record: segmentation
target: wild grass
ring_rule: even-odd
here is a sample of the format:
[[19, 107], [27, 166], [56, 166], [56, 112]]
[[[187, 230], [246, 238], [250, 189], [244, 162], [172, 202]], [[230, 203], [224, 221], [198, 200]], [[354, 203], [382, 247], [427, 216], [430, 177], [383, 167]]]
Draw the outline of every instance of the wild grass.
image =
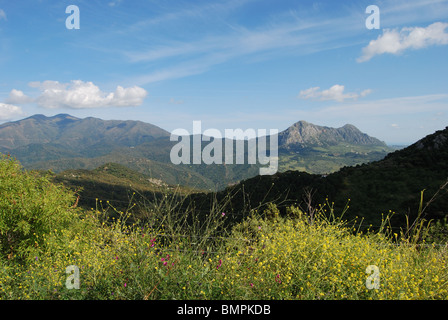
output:
[[[398, 234], [392, 233], [387, 217], [381, 230], [361, 232], [356, 222], [348, 222], [343, 219], [343, 213], [334, 212], [331, 202], [305, 210], [292, 206], [283, 217], [275, 205], [269, 204], [265, 210], [248, 212], [246, 219], [230, 228], [224, 227], [234, 213], [222, 211], [224, 203], [214, 203], [207, 212], [199, 212], [175, 194], [168, 194], [151, 202], [133, 203], [132, 198], [128, 210], [120, 211], [109, 205], [98, 201], [98, 206], [92, 210], [73, 208], [76, 198], [72, 192], [23, 170], [13, 159], [4, 157], [0, 162], [0, 232], [0, 299], [124, 299], [128, 300], [151, 299], [267, 299], [448, 299], [447, 245], [431, 244], [416, 240], [417, 229], [419, 239], [427, 227], [418, 223], [414, 231], [404, 230]], [[76, 266], [79, 271], [79, 289], [73, 287], [71, 274], [66, 274], [67, 266]], [[133, 210], [138, 206], [146, 208], [146, 216], [133, 219]], [[368, 266], [376, 266], [378, 274], [368, 273]], [[23, 220], [30, 225], [24, 233]]]

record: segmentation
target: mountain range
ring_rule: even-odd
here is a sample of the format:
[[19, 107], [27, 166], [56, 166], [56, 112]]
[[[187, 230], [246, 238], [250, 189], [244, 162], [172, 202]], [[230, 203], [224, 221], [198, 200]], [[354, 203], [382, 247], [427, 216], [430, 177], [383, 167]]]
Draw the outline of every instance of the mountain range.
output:
[[396, 228], [401, 227], [418, 215], [422, 194], [424, 219], [446, 219], [446, 209], [448, 205], [448, 194], [445, 184], [448, 178], [448, 127], [424, 138], [405, 148], [397, 150], [347, 124], [340, 128], [333, 128], [315, 125], [301, 120], [278, 134], [279, 158], [279, 172], [273, 175], [258, 176], [259, 165], [202, 164], [198, 165], [173, 165], [170, 160], [170, 150], [177, 142], [170, 141], [170, 133], [156, 126], [139, 121], [103, 120], [95, 118], [80, 119], [66, 114], [50, 117], [36, 115], [22, 120], [0, 124], [0, 152], [12, 154], [28, 169], [52, 170], [54, 179], [76, 189], [81, 186], [84, 190], [80, 204], [90, 207], [96, 205], [95, 199], [110, 199], [127, 206], [132, 190], [137, 190], [144, 201], [160, 191], [175, 190], [183, 194], [189, 194], [187, 203], [195, 202], [197, 208], [204, 206], [204, 213], [210, 205], [210, 200], [231, 198], [224, 209], [238, 219], [239, 213], [255, 208], [264, 203], [276, 202], [284, 213], [288, 205], [313, 206], [326, 203], [338, 214], [349, 208], [345, 214], [346, 219], [361, 219], [364, 226], [378, 227], [385, 215], [392, 214], [391, 222]]
[[[207, 205], [211, 198], [223, 199], [232, 198], [225, 210], [236, 213], [243, 212], [256, 208], [261, 204], [275, 202], [284, 212], [289, 205], [299, 205], [306, 211], [324, 204], [328, 211], [333, 210], [338, 217], [345, 209], [344, 219], [354, 221], [366, 228], [378, 229], [382, 224], [386, 216], [390, 216], [390, 222], [397, 234], [400, 228], [405, 228], [413, 223], [417, 217], [429, 220], [442, 221], [447, 219], [448, 197], [448, 127], [429, 135], [407, 147], [390, 153], [380, 160], [344, 168], [327, 175], [321, 175], [298, 171], [279, 172], [271, 176], [258, 176], [247, 179], [234, 186], [229, 187], [210, 197], [198, 194], [192, 196], [192, 200]], [[443, 231], [448, 235], [448, 230]]]
[[[3, 123], [0, 127], [0, 152], [10, 154], [18, 159], [25, 168], [32, 169], [51, 170], [57, 173], [72, 169], [95, 169], [107, 163], [116, 163], [171, 185], [183, 185], [208, 190], [218, 190], [258, 174], [260, 165], [256, 164], [233, 165], [229, 164], [196, 165], [188, 164], [173, 165], [170, 160], [170, 151], [177, 142], [170, 141], [170, 133], [154, 125], [140, 121], [106, 120], [90, 117], [82, 119], [66, 114], [59, 114], [51, 117], [36, 115], [18, 121]], [[378, 139], [369, 136], [352, 125], [348, 124], [340, 128], [323, 127], [303, 121], [299, 121], [278, 134], [279, 160], [279, 171], [297, 170], [318, 174], [328, 174], [346, 166], [351, 166], [384, 158], [388, 153], [394, 150]]]

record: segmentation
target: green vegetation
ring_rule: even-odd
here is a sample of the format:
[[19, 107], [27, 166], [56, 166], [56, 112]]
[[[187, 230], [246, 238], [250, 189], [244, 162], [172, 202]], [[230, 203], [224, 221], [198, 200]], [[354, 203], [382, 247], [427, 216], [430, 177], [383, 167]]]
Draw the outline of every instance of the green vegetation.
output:
[[[170, 141], [168, 132], [153, 125], [137, 121], [107, 121], [90, 117], [81, 119], [65, 114], [61, 114], [51, 117], [37, 115], [21, 120], [0, 125], [0, 152], [10, 154], [19, 160], [24, 167], [31, 170], [51, 170], [56, 173], [74, 169], [93, 170], [107, 163], [116, 163], [154, 179], [160, 180], [169, 185], [180, 185], [210, 191], [222, 190], [228, 186], [258, 175], [260, 165], [233, 165], [229, 164], [197, 165], [172, 165], [170, 158], [170, 151], [177, 141]], [[318, 126], [300, 121], [279, 134], [279, 171], [298, 170], [316, 174], [328, 174], [336, 171], [345, 166], [351, 166], [381, 159], [393, 150], [382, 142], [359, 131], [356, 127], [348, 125], [337, 129]], [[246, 140], [244, 149], [248, 151], [248, 144]], [[210, 142], [202, 142], [203, 148]]]
[[[348, 206], [338, 212], [328, 200], [304, 210], [290, 205], [283, 215], [274, 203], [266, 203], [263, 209], [240, 212], [223, 210], [233, 201], [229, 198], [213, 201], [207, 210], [201, 211], [189, 199], [175, 192], [163, 191], [161, 196], [134, 205], [132, 197], [126, 210], [120, 210], [106, 203], [88, 210], [76, 206], [76, 193], [59, 184], [51, 183], [50, 177], [24, 170], [14, 159], [5, 156], [0, 159], [0, 299], [448, 299], [447, 245], [435, 245], [422, 241], [421, 235], [429, 236], [431, 229], [419, 221], [411, 233], [391, 229], [386, 216], [379, 230], [362, 232], [357, 222], [344, 220]], [[79, 271], [79, 288], [69, 289], [73, 284], [66, 271], [68, 266], [76, 266]], [[379, 269], [379, 289], [372, 288], [372, 275], [365, 272], [371, 264]], [[120, 176], [123, 168], [110, 166], [110, 178]], [[146, 207], [144, 216], [133, 218], [135, 207]]]
[[75, 196], [70, 192], [66, 191], [64, 187], [52, 184], [48, 179], [31, 172], [24, 174], [20, 165], [9, 157], [2, 156], [0, 160], [0, 240], [0, 254], [9, 258], [16, 257], [21, 260], [27, 261], [30, 256], [37, 254], [46, 246], [42, 238], [51, 232], [67, 228], [74, 218], [73, 210], [69, 207], [74, 204]]
[[327, 174], [335, 172], [344, 167], [359, 165], [382, 159], [392, 150], [383, 146], [370, 146], [342, 143], [324, 147], [314, 147], [300, 148], [292, 150], [280, 149], [279, 172], [285, 172], [291, 170], [297, 170], [314, 174]]
[[119, 210], [125, 210], [131, 201], [140, 203], [147, 199], [159, 198], [166, 193], [170, 193], [175, 192], [179, 194], [186, 194], [195, 191], [194, 189], [180, 186], [173, 187], [158, 179], [151, 178], [151, 176], [144, 175], [119, 164], [111, 163], [107, 163], [93, 170], [68, 170], [57, 174], [51, 173], [51, 182], [60, 183], [73, 190], [77, 190], [80, 197], [78, 203], [79, 206], [86, 209], [96, 208], [98, 201], [106, 200]]
[[334, 204], [335, 210], [341, 212], [350, 198], [350, 209], [346, 214], [347, 219], [362, 219], [363, 228], [373, 227], [378, 228], [384, 215], [391, 215], [391, 223], [394, 228], [404, 228], [409, 221], [414, 221], [419, 214], [418, 210], [421, 199], [421, 193], [424, 189], [423, 200], [424, 207], [423, 218], [427, 221], [437, 222], [440, 226], [445, 225], [448, 203], [448, 188], [446, 184], [448, 177], [448, 128], [430, 135], [408, 147], [391, 153], [381, 160], [350, 167], [345, 167], [336, 172], [327, 175], [311, 174], [305, 172], [293, 171], [282, 172], [271, 176], [259, 176], [247, 179], [236, 185], [217, 193], [217, 199], [225, 198], [230, 194], [234, 195], [229, 208], [233, 210], [247, 209], [251, 206], [258, 206], [260, 202], [275, 202], [283, 213], [289, 205], [306, 206], [307, 194], [312, 193], [313, 205], [325, 202], [326, 197]]

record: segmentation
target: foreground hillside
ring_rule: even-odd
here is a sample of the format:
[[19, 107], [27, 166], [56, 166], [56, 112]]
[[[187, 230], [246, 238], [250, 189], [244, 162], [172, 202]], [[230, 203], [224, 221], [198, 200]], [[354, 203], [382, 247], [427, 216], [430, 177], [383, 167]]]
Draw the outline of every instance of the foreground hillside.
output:
[[[129, 210], [117, 212], [119, 219], [107, 223], [107, 209], [82, 210], [76, 206], [76, 195], [62, 186], [51, 183], [46, 177], [23, 170], [19, 164], [9, 157], [0, 158], [0, 299], [256, 299], [448, 299], [447, 246], [417, 243], [418, 233], [409, 234], [400, 240], [386, 227], [379, 232], [364, 234], [356, 231], [357, 225], [344, 223], [328, 203], [312, 214], [294, 207], [289, 208], [286, 216], [281, 217], [275, 205], [268, 205], [264, 211], [257, 214], [247, 213], [246, 219], [230, 228], [222, 227], [231, 214], [223, 211], [219, 203], [208, 211], [204, 219], [198, 220], [198, 215], [194, 208], [186, 210], [171, 200], [148, 204], [145, 222], [130, 225], [125, 222], [132, 214], [132, 205]], [[423, 225], [418, 231], [426, 231]]]

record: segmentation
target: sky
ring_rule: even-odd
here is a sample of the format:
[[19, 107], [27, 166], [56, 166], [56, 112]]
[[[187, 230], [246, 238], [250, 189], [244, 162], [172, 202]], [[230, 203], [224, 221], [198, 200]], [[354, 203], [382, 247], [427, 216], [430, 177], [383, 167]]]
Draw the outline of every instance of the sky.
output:
[[202, 129], [275, 129], [282, 131], [301, 119], [322, 126], [341, 127], [349, 122], [364, 132], [389, 144], [410, 144], [448, 125], [448, 0], [317, 1], [297, 0], [169, 0], [24, 0], [18, 1], [0, 0], [0, 123], [22, 119], [35, 114], [53, 115], [67, 113], [80, 118], [96, 117], [108, 120], [139, 120], [156, 125], [170, 132], [178, 128], [192, 132], [193, 121], [201, 121]]

